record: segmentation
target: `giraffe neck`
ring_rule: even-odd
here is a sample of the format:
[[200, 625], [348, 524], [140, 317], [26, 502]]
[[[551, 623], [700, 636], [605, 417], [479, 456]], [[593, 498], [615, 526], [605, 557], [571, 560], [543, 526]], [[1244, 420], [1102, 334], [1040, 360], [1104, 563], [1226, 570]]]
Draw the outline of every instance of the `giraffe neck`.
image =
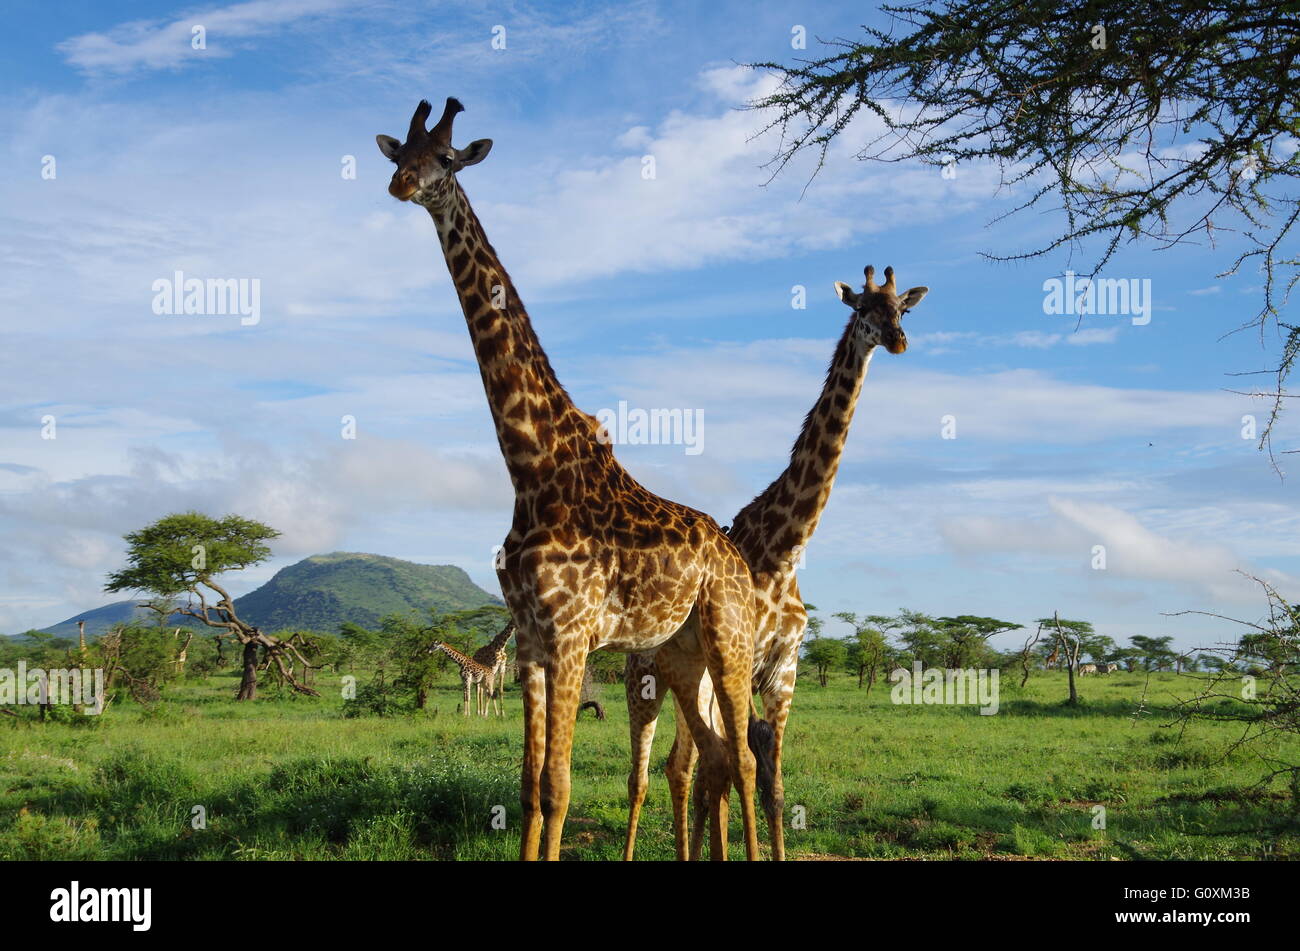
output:
[[444, 256], [464, 312], [502, 452], [518, 496], [541, 484], [554, 485], [572, 471], [557, 466], [557, 455], [569, 459], [584, 456], [599, 443], [594, 419], [576, 408], [551, 368], [522, 302], [459, 184], [452, 179], [448, 188], [426, 205], [437, 229]]
[[775, 481], [737, 515], [729, 535], [755, 572], [772, 572], [788, 566], [815, 531], [832, 489], [855, 409], [874, 349], [861, 339], [851, 318], [836, 348], [819, 398], [810, 410], [793, 447], [789, 465]]
[[492, 639], [487, 646], [487, 649], [493, 653], [503, 649], [510, 638], [515, 633], [513, 623], [508, 623], [501, 632]]
[[434, 649], [441, 651], [446, 654], [464, 670], [473, 668], [479, 665], [471, 658], [445, 643], [440, 642], [434, 645]]

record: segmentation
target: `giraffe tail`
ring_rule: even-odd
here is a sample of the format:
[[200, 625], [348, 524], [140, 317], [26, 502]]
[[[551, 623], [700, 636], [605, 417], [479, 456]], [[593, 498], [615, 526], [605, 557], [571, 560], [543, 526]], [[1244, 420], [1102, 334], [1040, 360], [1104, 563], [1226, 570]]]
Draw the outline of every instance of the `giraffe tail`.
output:
[[748, 745], [756, 760], [756, 779], [764, 809], [769, 814], [776, 810], [775, 795], [775, 734], [772, 725], [767, 721], [751, 715], [748, 724], [747, 737]]

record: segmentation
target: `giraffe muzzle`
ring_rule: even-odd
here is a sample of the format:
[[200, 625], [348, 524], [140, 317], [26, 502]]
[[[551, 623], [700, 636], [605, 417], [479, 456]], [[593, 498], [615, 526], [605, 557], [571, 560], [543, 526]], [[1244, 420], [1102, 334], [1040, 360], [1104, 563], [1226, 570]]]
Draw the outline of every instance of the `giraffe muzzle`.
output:
[[418, 183], [413, 175], [399, 172], [393, 176], [388, 189], [391, 195], [401, 201], [408, 201], [418, 192]]
[[889, 353], [896, 355], [901, 354], [906, 351], [908, 345], [905, 334], [900, 328], [892, 333], [886, 335], [883, 341], [885, 347]]

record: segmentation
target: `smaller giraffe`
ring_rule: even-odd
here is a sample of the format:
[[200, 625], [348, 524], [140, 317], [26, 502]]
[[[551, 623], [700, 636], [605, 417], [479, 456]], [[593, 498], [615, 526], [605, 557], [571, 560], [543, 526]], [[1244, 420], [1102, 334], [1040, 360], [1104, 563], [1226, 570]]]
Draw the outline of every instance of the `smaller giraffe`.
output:
[[463, 713], [467, 718], [470, 714], [469, 710], [471, 686], [476, 687], [476, 712], [481, 716], [488, 717], [488, 699], [493, 691], [494, 669], [491, 665], [483, 664], [464, 654], [445, 642], [436, 642], [431, 649], [445, 653], [459, 666], [464, 688], [464, 698]]
[[478, 663], [492, 668], [492, 675], [488, 685], [489, 697], [495, 701], [498, 716], [504, 717], [501, 700], [505, 685], [507, 658], [505, 645], [515, 633], [515, 626], [512, 619], [489, 643], [475, 652], [472, 659]]

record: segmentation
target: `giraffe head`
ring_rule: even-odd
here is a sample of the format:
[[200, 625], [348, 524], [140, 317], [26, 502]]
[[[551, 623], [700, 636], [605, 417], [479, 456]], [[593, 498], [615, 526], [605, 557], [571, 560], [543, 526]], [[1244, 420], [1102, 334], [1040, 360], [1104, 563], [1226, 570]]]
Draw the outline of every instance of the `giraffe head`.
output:
[[854, 310], [854, 331], [867, 346], [884, 346], [891, 354], [901, 354], [907, 349], [907, 340], [900, 322], [902, 315], [921, 301], [928, 292], [928, 287], [922, 286], [911, 288], [900, 297], [896, 291], [893, 267], [885, 268], [886, 283], [878, 286], [874, 281], [874, 268], [870, 265], [865, 268], [865, 286], [861, 294], [856, 293], [844, 282], [836, 282], [835, 287], [839, 298]]
[[465, 109], [457, 99], [448, 97], [441, 118], [431, 130], [425, 127], [433, 106], [423, 99], [416, 108], [404, 144], [391, 136], [377, 134], [376, 139], [381, 152], [397, 166], [389, 187], [390, 194], [402, 201], [413, 200], [422, 205], [449, 193], [456, 171], [482, 161], [491, 149], [491, 139], [476, 140], [463, 149], [452, 147], [452, 126], [455, 115]]

